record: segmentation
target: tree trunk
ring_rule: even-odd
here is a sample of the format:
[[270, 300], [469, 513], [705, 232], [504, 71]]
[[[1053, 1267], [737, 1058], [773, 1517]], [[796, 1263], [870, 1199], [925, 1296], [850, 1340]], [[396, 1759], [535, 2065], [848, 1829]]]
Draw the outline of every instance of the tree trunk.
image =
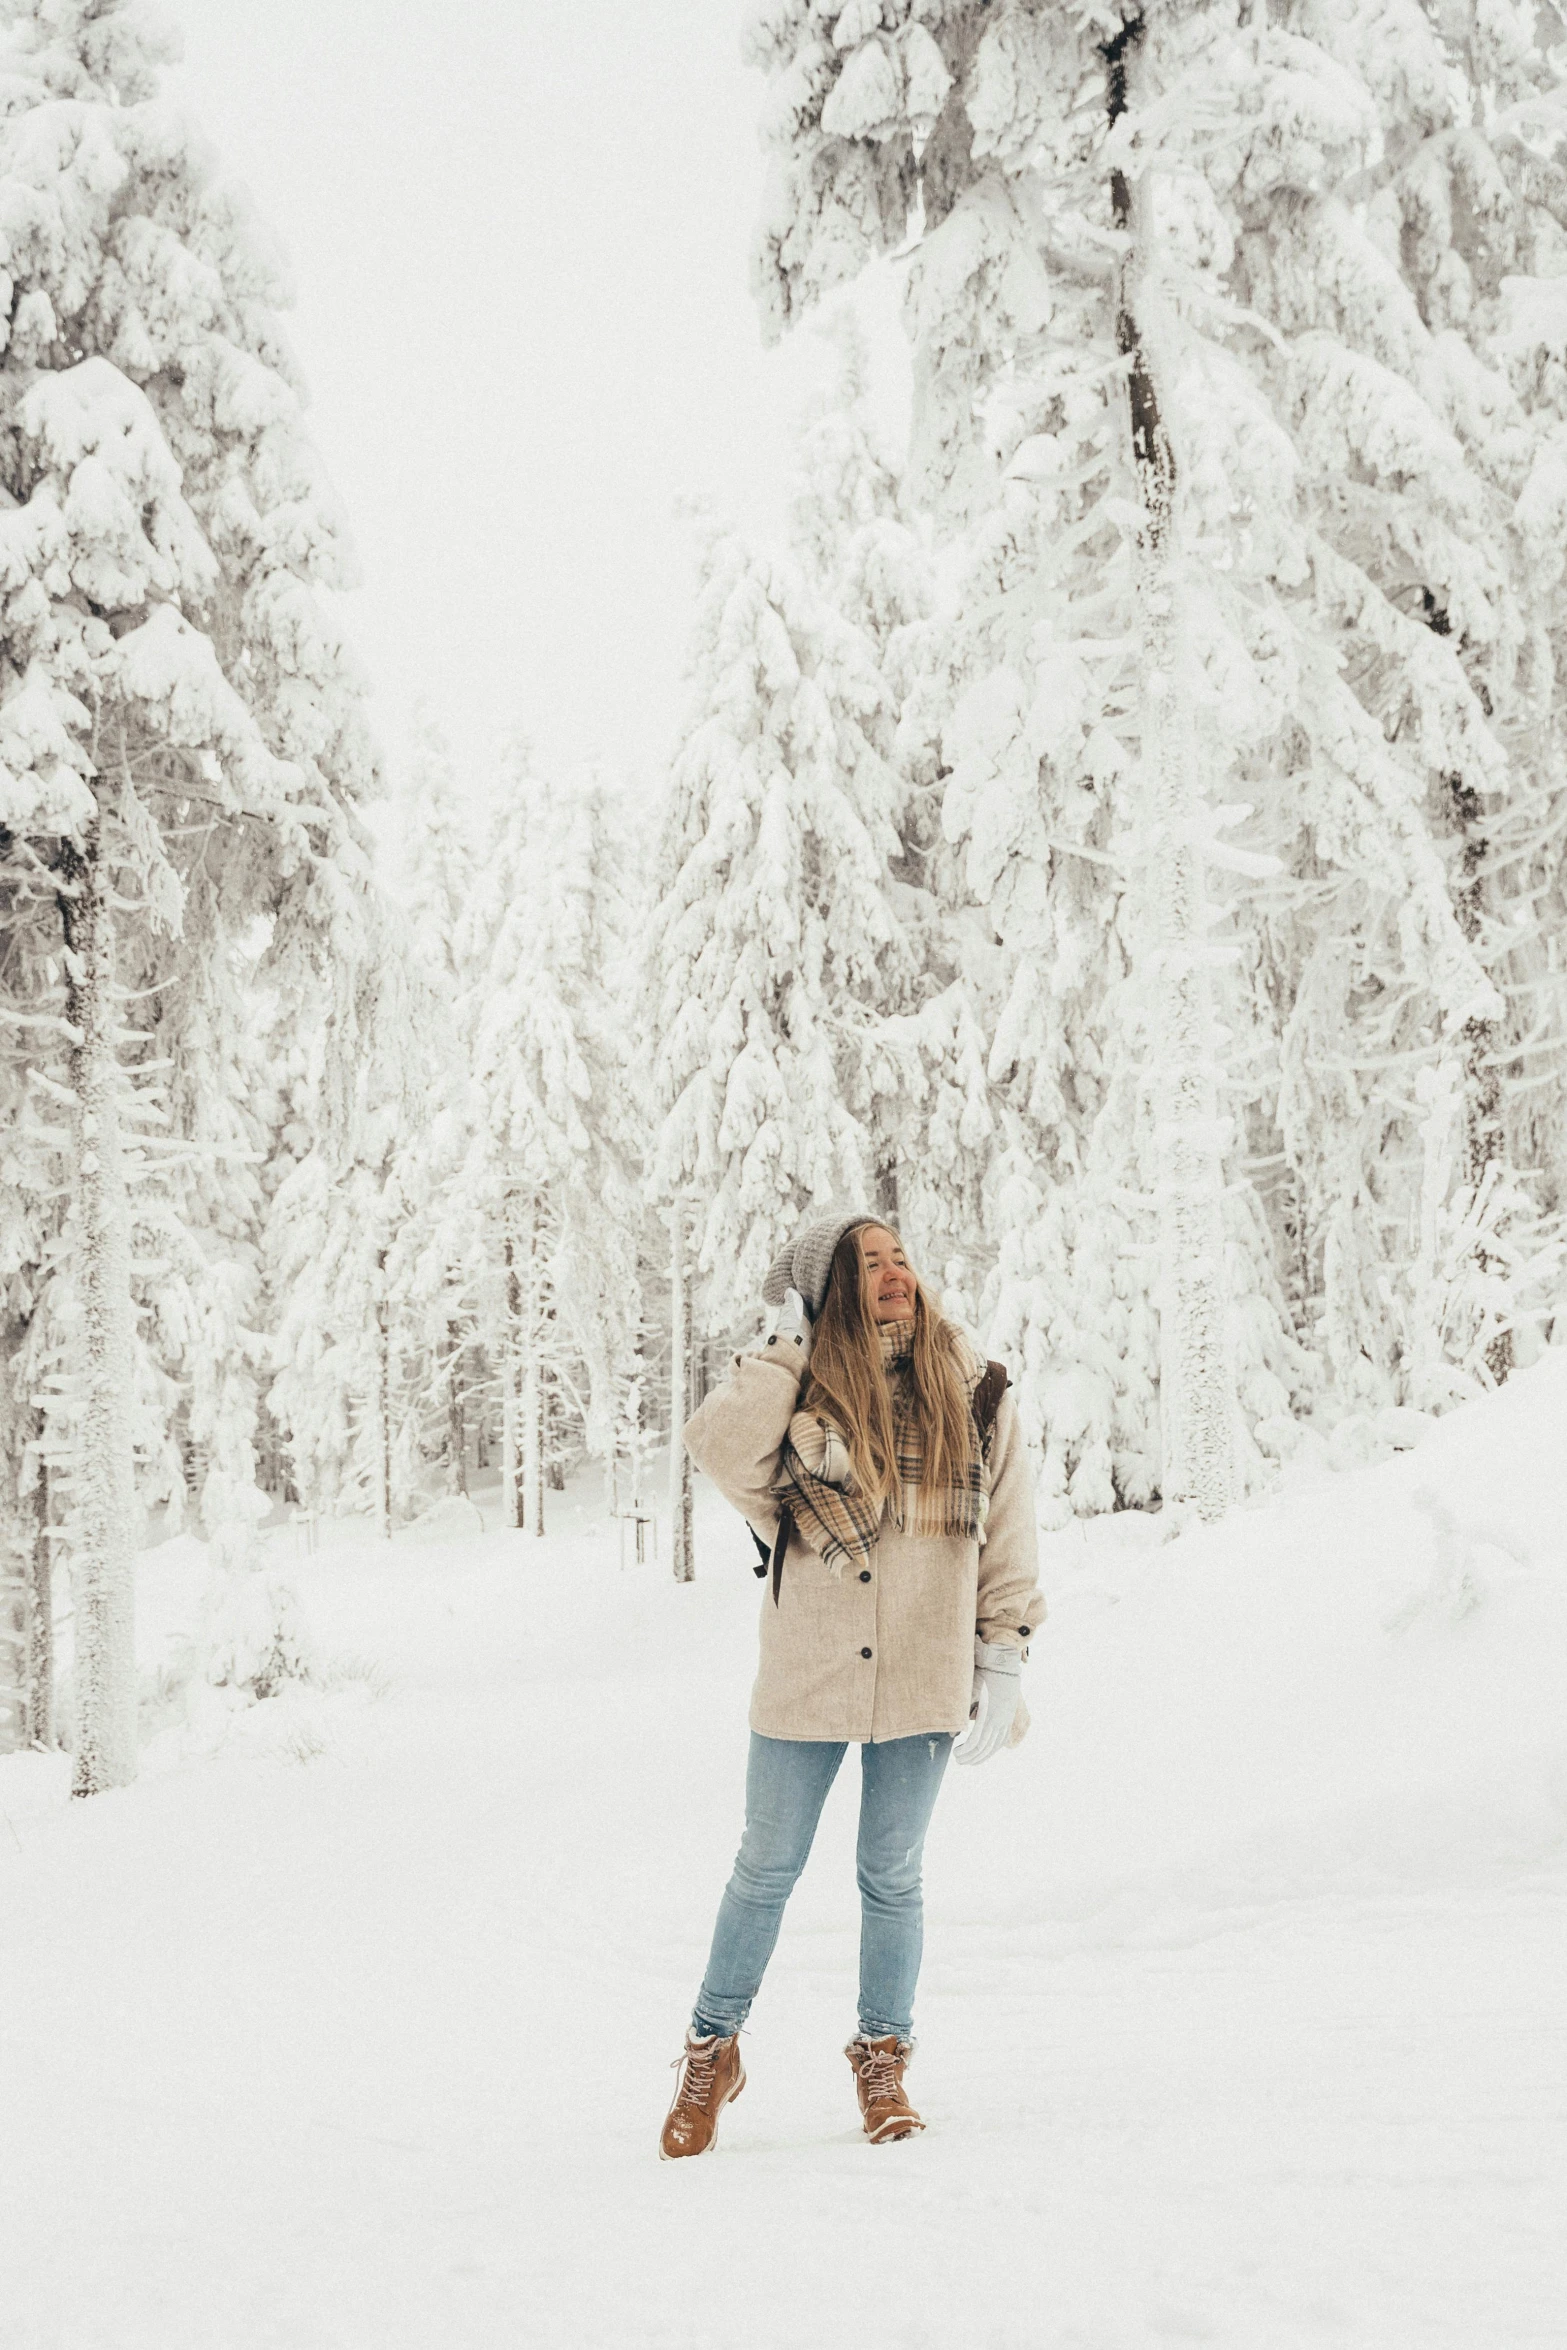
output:
[[529, 1201], [525, 1264], [524, 1378], [523, 1382], [521, 1428], [524, 1529], [537, 1538], [544, 1534], [544, 1486], [543, 1465], [546, 1397], [543, 1360], [544, 1316], [542, 1311], [539, 1218], [537, 1195]]
[[[27, 1497], [16, 1491], [24, 1445], [20, 1429], [14, 1433], [0, 1425], [0, 1435], [13, 1438], [0, 1453], [0, 1595], [0, 1754], [29, 1743], [33, 1525]], [[12, 1402], [8, 1378], [0, 1388], [0, 1412]], [[0, 1372], [9, 1371], [9, 1364], [0, 1364]]]
[[534, 1537], [544, 1533], [543, 1495], [543, 1384], [537, 1348], [530, 1350], [524, 1360], [521, 1401], [522, 1527]]
[[519, 1528], [522, 1522], [518, 1440], [518, 1358], [521, 1317], [521, 1285], [517, 1268], [517, 1249], [513, 1223], [513, 1204], [509, 1196], [505, 1205], [505, 1295], [500, 1370], [502, 1389], [502, 1474], [503, 1520], [508, 1527]]
[[135, 1487], [130, 1402], [134, 1379], [135, 1337], [130, 1265], [130, 1222], [122, 1154], [115, 1045], [113, 918], [102, 861], [101, 830], [96, 821], [81, 851], [67, 850], [60, 903], [67, 951], [67, 1016], [72, 1028], [71, 1077], [76, 1100], [80, 1331], [77, 1377], [83, 1405], [72, 1478], [76, 1747], [72, 1794], [83, 1796], [130, 1783], [137, 1769], [137, 1701], [134, 1646]]
[[22, 1575], [8, 1572], [15, 1556], [0, 1550], [0, 1754], [27, 1744], [28, 1583]]
[[[1148, 177], [1134, 188], [1118, 170], [1111, 175], [1115, 224], [1130, 235], [1118, 298], [1117, 342], [1128, 367], [1130, 430], [1140, 513], [1134, 570], [1139, 636], [1142, 796], [1139, 928], [1148, 971], [1161, 1244], [1160, 1371], [1164, 1498], [1211, 1521], [1223, 1515], [1236, 1495], [1236, 1406], [1230, 1346], [1223, 1210], [1224, 1179], [1217, 1043], [1211, 1006], [1199, 782], [1185, 634], [1181, 623], [1176, 535], [1176, 466], [1160, 398], [1150, 324], [1157, 311]], [[1145, 18], [1138, 13], [1106, 48], [1108, 113], [1112, 126], [1128, 108], [1130, 79], [1145, 40]]]
[[449, 1481], [451, 1490], [466, 1497], [468, 1493], [467, 1435], [461, 1372], [464, 1348], [460, 1332], [455, 1324], [447, 1324], [446, 1392]]
[[536, 1537], [544, 1534], [543, 1469], [545, 1395], [538, 1195], [530, 1193], [524, 1201], [513, 1197], [509, 1219], [509, 1291], [516, 1366], [513, 1375], [514, 1412], [514, 1524]]
[[688, 1251], [688, 1213], [685, 1201], [677, 1199], [672, 1206], [670, 1272], [671, 1298], [670, 1455], [671, 1553], [674, 1578], [684, 1583], [694, 1579], [693, 1492], [690, 1460], [682, 1440], [682, 1430], [689, 1415], [692, 1380], [692, 1305]]
[[26, 1541], [18, 1548], [23, 1586], [21, 1593], [21, 1745], [42, 1748], [54, 1747], [54, 1554], [49, 1543], [49, 1472], [41, 1461], [26, 1508]]
[[[1465, 1023], [1460, 1038], [1464, 1079], [1463, 1181], [1477, 1197], [1491, 1165], [1505, 1165], [1499, 1023], [1473, 1017]], [[1478, 793], [1457, 774], [1446, 777], [1453, 828], [1461, 842], [1453, 896], [1458, 924], [1466, 940], [1478, 950], [1484, 926], [1484, 876], [1489, 844]], [[1512, 1330], [1501, 1330], [1492, 1337], [1484, 1350], [1487, 1369], [1500, 1386], [1515, 1366]], [[1475, 1251], [1480, 1274], [1492, 1272], [1495, 1260], [1482, 1244]]]
[[376, 1311], [378, 1447], [378, 1515], [383, 1539], [390, 1540], [392, 1531], [392, 1398], [390, 1316], [386, 1277], [389, 1249], [383, 1246], [376, 1258], [377, 1282]]
[[41, 1463], [32, 1495], [33, 1528], [25, 1618], [27, 1642], [23, 1684], [27, 1696], [23, 1732], [26, 1743], [35, 1749], [52, 1749], [56, 1743], [54, 1715], [54, 1634], [48, 1476]]
[[[558, 1374], [552, 1373], [544, 1382], [544, 1439], [543, 1444], [545, 1484], [550, 1491], [565, 1492], [567, 1484], [566, 1461], [567, 1429], [567, 1411]], [[558, 1334], [556, 1316], [553, 1306], [546, 1318], [546, 1325], [553, 1340]]]

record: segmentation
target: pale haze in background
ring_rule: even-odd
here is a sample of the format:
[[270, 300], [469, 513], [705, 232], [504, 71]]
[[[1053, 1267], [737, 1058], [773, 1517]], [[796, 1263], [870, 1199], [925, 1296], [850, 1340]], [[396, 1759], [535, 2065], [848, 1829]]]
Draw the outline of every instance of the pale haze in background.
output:
[[[176, 0], [185, 54], [174, 85], [283, 246], [297, 290], [288, 328], [311, 390], [311, 429], [349, 516], [365, 579], [346, 619], [375, 689], [375, 721], [394, 760], [416, 698], [432, 702], [476, 780], [502, 728], [520, 720], [550, 759], [602, 758], [635, 774], [652, 775], [682, 710], [681, 669], [690, 598], [689, 536], [676, 507], [692, 493], [754, 530], [783, 527], [792, 417], [830, 371], [829, 348], [811, 331], [766, 354], [748, 290], [748, 248], [764, 170], [754, 126], [763, 83], [739, 63], [739, 0], [446, 0]], [[900, 393], [893, 287], [867, 289], [891, 433]]]

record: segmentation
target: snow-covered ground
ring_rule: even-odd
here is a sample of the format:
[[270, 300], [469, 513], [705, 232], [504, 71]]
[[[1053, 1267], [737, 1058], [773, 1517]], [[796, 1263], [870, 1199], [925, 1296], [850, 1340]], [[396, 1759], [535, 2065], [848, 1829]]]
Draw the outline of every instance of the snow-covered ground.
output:
[[[72, 1806], [56, 1758], [0, 1762], [0, 2301], [4, 2350], [880, 2350], [1136, 2350], [1149, 2343], [1529, 2350], [1567, 2337], [1567, 1351], [1378, 1466], [1316, 1475], [1212, 1532], [1161, 1545], [1156, 1520], [1101, 1520], [1048, 1545], [1051, 1620], [1030, 1676], [1035, 1729], [1019, 1752], [948, 1781], [928, 1846], [928, 1949], [913, 2086], [932, 2126], [921, 2141], [874, 2151], [861, 2141], [842, 2044], [854, 2020], [853, 1767], [838, 1786], [746, 2044], [750, 2081], [710, 2161], [660, 2166], [654, 2152], [674, 2055], [737, 1831], [756, 1596], [745, 1532], [705, 1495], [696, 1585], [628, 1565], [587, 1493], [556, 1504], [556, 1533], [380, 1544], [350, 1527], [307, 1560], [279, 1533], [331, 1671], [326, 1685], [232, 1712], [213, 1694], [155, 1734], [135, 1789]], [[145, 1556], [141, 1622], [148, 1671], [176, 1660], [203, 1574], [197, 1546], [175, 1542]]]

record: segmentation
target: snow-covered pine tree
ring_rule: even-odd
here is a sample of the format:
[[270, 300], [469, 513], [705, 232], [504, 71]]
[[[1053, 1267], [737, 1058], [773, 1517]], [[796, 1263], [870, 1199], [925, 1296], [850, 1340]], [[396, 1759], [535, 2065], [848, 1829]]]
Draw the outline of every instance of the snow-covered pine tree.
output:
[[[1153, 1235], [1129, 1198], [1152, 1171], [1137, 1065], [1168, 1066], [1145, 1042], [1131, 1061], [1121, 1032], [1163, 1001], [1148, 975], [1157, 948], [1126, 893], [1135, 772], [1139, 601], [1131, 564], [1138, 502], [1116, 342], [1114, 191], [1102, 152], [1080, 171], [1076, 197], [1099, 216], [1091, 285], [1056, 313], [1034, 192], [1016, 190], [963, 109], [968, 68], [998, 22], [1015, 43], [1006, 68], [1039, 137], [1017, 136], [1008, 160], [1048, 181], [1085, 153], [1082, 122], [1051, 146], [1040, 119], [1094, 84], [1108, 105], [1106, 42], [1119, 20], [1073, 9], [932, 9], [847, 12], [830, 28], [801, 10], [757, 12], [754, 53], [774, 71], [775, 184], [763, 228], [762, 297], [775, 326], [895, 236], [917, 185], [923, 226], [907, 297], [915, 366], [914, 487], [948, 526], [968, 527], [967, 578], [939, 623], [947, 640], [923, 698], [924, 733], [940, 752], [950, 836], [967, 839], [968, 882], [1005, 947], [989, 1062], [1003, 1134], [992, 1199], [1002, 1258], [994, 1338], [1022, 1365], [1021, 1399], [1059, 1508], [1147, 1498], [1159, 1480], [1157, 1441], [1150, 1438]], [[1218, 1192], [1209, 1120], [1206, 1182], [1211, 1214]], [[1051, 475], [1068, 511], [1049, 512]], [[1167, 1263], [1191, 1262], [1166, 1236]], [[1010, 480], [1002, 468], [1029, 444]]]
[[0, 383], [4, 508], [0, 516], [0, 784], [10, 866], [59, 927], [51, 994], [33, 1010], [63, 1020], [73, 1139], [60, 1158], [72, 1181], [67, 1226], [27, 1341], [36, 1391], [49, 1394], [42, 1445], [76, 1584], [76, 1791], [86, 1794], [127, 1779], [135, 1768], [131, 1571], [136, 1532], [131, 1401], [137, 1389], [125, 1121], [130, 1067], [176, 1052], [167, 1093], [177, 1132], [210, 1074], [194, 1017], [231, 942], [264, 920], [276, 973], [297, 975], [327, 940], [338, 957], [352, 949], [360, 857], [349, 809], [372, 775], [352, 673], [314, 590], [346, 579], [340, 537], [301, 429], [298, 389], [271, 310], [285, 291], [258, 235], [190, 129], [156, 94], [167, 43], [140, 9], [114, 0], [22, 0], [5, 24], [7, 107], [0, 125], [0, 222], [12, 295]]
[[247, 1573], [259, 1563], [255, 1532], [270, 1505], [258, 1482], [257, 1423], [266, 1359], [261, 1262], [264, 1197], [261, 1174], [270, 1139], [258, 1099], [267, 1083], [253, 1001], [267, 946], [266, 924], [258, 922], [238, 937], [215, 937], [200, 986], [180, 992], [175, 1029], [153, 995], [135, 1076], [145, 1174], [136, 1187], [132, 1211], [141, 1330], [155, 1384], [147, 1417], [148, 1457], [141, 1475], [145, 1498], [162, 1500], [169, 1531], [183, 1523], [188, 1505], [220, 1573]]
[[273, 1409], [288, 1435], [294, 1487], [310, 1509], [368, 1508], [388, 1532], [436, 1490], [466, 1490], [468, 1449], [486, 1457], [497, 1407], [508, 1518], [539, 1526], [544, 1486], [579, 1439], [607, 1458], [620, 1431], [637, 1330], [636, 1227], [641, 1207], [628, 1170], [630, 1046], [620, 977], [619, 855], [604, 796], [591, 778], [573, 791], [539, 781], [520, 744], [505, 755], [485, 854], [472, 845], [483, 799], [463, 794], [438, 728], [422, 721], [399, 794], [388, 890], [356, 1025], [367, 1037], [346, 1111], [295, 1163], [279, 1187], [270, 1220], [270, 1286], [281, 1303]]
[[[1503, 1378], [1520, 1347], [1532, 1351], [1544, 1312], [1560, 1300], [1567, 1136], [1567, 988], [1558, 961], [1566, 905], [1559, 843], [1567, 818], [1561, 747], [1567, 613], [1562, 546], [1567, 409], [1561, 378], [1567, 262], [1567, 22], [1560, 8], [1491, 7], [1464, 0], [1438, 17], [1447, 86], [1381, 200], [1385, 229], [1399, 222], [1398, 252], [1424, 323], [1453, 363], [1462, 436], [1506, 523], [1504, 545], [1518, 641], [1509, 663], [1486, 654], [1460, 626], [1452, 601], [1422, 579], [1418, 611], [1437, 635], [1451, 638], [1501, 725], [1512, 765], [1506, 794], [1486, 799], [1462, 773], [1443, 777], [1446, 805], [1438, 798], [1460, 926], [1508, 1008], [1503, 1019], [1466, 1022], [1457, 1052], [1420, 1069], [1424, 1211], [1456, 1060], [1460, 1118], [1437, 1222], [1450, 1273], [1424, 1311], [1411, 1312], [1410, 1388], [1420, 1386], [1419, 1349], [1427, 1353], [1425, 1402], [1450, 1391], [1455, 1358], [1464, 1392], [1480, 1377]], [[1408, 1282], [1418, 1300], [1431, 1237], [1423, 1215], [1419, 1256]], [[1495, 701], [1499, 666], [1512, 690]]]
[[895, 883], [904, 793], [893, 757], [896, 713], [873, 639], [837, 610], [798, 562], [759, 554], [734, 533], [708, 529], [701, 552], [692, 652], [693, 705], [674, 758], [655, 877], [645, 966], [655, 1132], [648, 1185], [668, 1217], [671, 1292], [670, 1437], [673, 1568], [678, 1580], [691, 1575], [689, 1469], [677, 1436], [694, 1394], [693, 1331], [731, 1331], [753, 1307], [783, 1231], [809, 1206], [872, 1196], [889, 1149], [882, 1100], [898, 1090], [900, 1071], [885, 1029], [885, 1010], [908, 1002], [916, 966]]
[[276, 1309], [269, 1408], [285, 1440], [293, 1491], [311, 1514], [363, 1510], [388, 1538], [415, 1498], [403, 1475], [404, 1345], [397, 1257], [416, 1209], [404, 1177], [423, 1137], [429, 1049], [421, 1021], [429, 1000], [415, 980], [400, 911], [378, 892], [365, 912], [365, 943], [352, 972], [352, 994], [309, 1030], [309, 1065], [296, 1091], [292, 1164], [271, 1199], [266, 1226], [267, 1287]]
[[[1218, 1039], [1208, 982], [1212, 958], [1204, 854], [1215, 827], [1199, 781], [1192, 647], [1185, 627], [1183, 520], [1168, 410], [1173, 362], [1167, 327], [1169, 263], [1152, 170], [1137, 169], [1135, 147], [1111, 164], [1111, 222], [1125, 240], [1116, 292], [1115, 337], [1125, 365], [1132, 465], [1138, 495], [1130, 589], [1137, 634], [1140, 797], [1133, 873], [1154, 1110], [1153, 1155], [1160, 1208], [1160, 1372], [1162, 1487], [1165, 1500], [1215, 1522], [1235, 1499], [1238, 1432], [1223, 1199], [1225, 1134], [1220, 1121]], [[1148, 46], [1145, 14], [1138, 9], [1104, 45], [1110, 137], [1161, 94], [1139, 86]]]
[[407, 917], [411, 959], [447, 1010], [463, 994], [468, 974], [460, 962], [460, 935], [473, 890], [477, 861], [473, 829], [476, 812], [463, 793], [449, 740], [433, 709], [422, 703], [415, 713], [407, 758], [398, 782], [392, 807], [396, 831], [389, 855], [388, 892]]
[[791, 546], [810, 579], [841, 616], [853, 623], [883, 658], [912, 625], [930, 614], [934, 592], [930, 556], [920, 526], [906, 509], [899, 467], [872, 418], [869, 340], [858, 315], [846, 299], [827, 312], [821, 326], [838, 362], [832, 384], [809, 401], [797, 432], [789, 510]]
[[[1351, 11], [1306, 6], [1222, 41], [1195, 22], [1167, 62], [1178, 92], [1216, 73], [1227, 113], [1171, 157], [1169, 205], [1192, 257], [1182, 310], [1190, 341], [1190, 424], [1210, 544], [1235, 558], [1208, 566], [1214, 680], [1238, 707], [1249, 683], [1285, 673], [1257, 631], [1260, 579], [1272, 638], [1296, 682], [1265, 745], [1252, 740], [1247, 787], [1289, 871], [1260, 892], [1257, 963], [1279, 1070], [1275, 1108], [1259, 1103], [1259, 1149], [1282, 1154], [1288, 1201], [1321, 1302], [1317, 1336], [1341, 1396], [1441, 1406], [1504, 1371], [1543, 1256], [1536, 1150], [1500, 1107], [1535, 1090], [1537, 1059], [1520, 1096], [1516, 1048], [1538, 1049], [1538, 993], [1525, 978], [1534, 915], [1510, 881], [1561, 794], [1542, 752], [1562, 639], [1528, 541], [1526, 484], [1540, 443], [1499, 364], [1506, 270], [1561, 232], [1527, 196], [1534, 167], [1525, 139], [1543, 90], [1560, 92], [1520, 9], [1406, 5]], [[1224, 383], [1244, 384], [1257, 421], [1250, 460], [1225, 409]], [[1192, 251], [1199, 205], [1219, 214], [1207, 248]], [[1449, 1062], [1462, 1074], [1460, 1115], [1447, 1118]], [[1258, 558], [1263, 500], [1278, 543]]]
[[676, 1582], [687, 1583], [695, 1579], [694, 1524], [694, 1489], [691, 1461], [682, 1440], [682, 1428], [697, 1404], [692, 1233], [694, 1203], [689, 1193], [677, 1192], [668, 1204], [669, 1251], [668, 1256], [670, 1323], [669, 1429], [668, 1440], [671, 1571]]
[[823, 325], [839, 350], [837, 381], [811, 407], [800, 430], [790, 515], [792, 545], [813, 586], [874, 659], [893, 731], [885, 750], [894, 780], [892, 816], [900, 844], [888, 877], [892, 903], [908, 947], [903, 970], [891, 982], [866, 1033], [872, 1062], [865, 1104], [876, 1205], [904, 1230], [919, 1262], [943, 1281], [957, 1310], [971, 1312], [988, 1269], [982, 1194], [994, 1127], [985, 1072], [986, 983], [995, 960], [995, 938], [962, 882], [961, 864], [942, 832], [940, 750], [925, 719], [946, 636], [934, 612], [935, 584], [928, 528], [909, 510], [899, 470], [873, 420], [868, 345], [857, 314], [845, 300], [827, 313]]
[[472, 975], [462, 957], [471, 937], [469, 912], [477, 882], [476, 805], [463, 794], [449, 745], [431, 712], [418, 714], [407, 769], [397, 795], [397, 842], [390, 888], [408, 924], [410, 1007], [421, 1042], [421, 1109], [401, 1152], [400, 1185], [410, 1211], [395, 1241], [389, 1268], [405, 1359], [397, 1483], [410, 1493], [433, 1474], [447, 1494], [467, 1491], [469, 1452], [483, 1409], [485, 1370], [471, 1293], [470, 1255], [475, 1237], [461, 1176], [471, 1147], [474, 1117], [462, 1013]]
[[[1122, 1204], [1137, 1118], [1116, 1070], [1123, 1014], [1148, 1033], [1125, 891], [1127, 776], [1141, 749], [1130, 496], [1115, 299], [1126, 246], [1115, 219], [1115, 172], [1145, 188], [1163, 259], [1165, 420], [1176, 459], [1195, 718], [1207, 772], [1236, 774], [1253, 826], [1238, 857], [1200, 820], [1220, 902], [1245, 916], [1227, 1102], [1269, 1184], [1277, 1248], [1310, 1341], [1343, 1402], [1403, 1393], [1417, 1353], [1407, 1277], [1428, 1151], [1410, 1075], [1470, 1040], [1476, 1070], [1502, 1003], [1451, 870], [1454, 806], [1497, 807], [1519, 755], [1520, 682], [1542, 674], [1512, 558], [1520, 410], [1476, 332], [1410, 291], [1429, 221], [1453, 220], [1473, 259], [1426, 258], [1433, 285], [1497, 279], [1486, 148], [1509, 147], [1538, 250], [1552, 137], [1522, 12], [1508, 8], [1177, 5], [890, 3], [826, 17], [800, 4], [759, 10], [753, 50], [770, 72], [777, 161], [763, 241], [763, 299], [778, 325], [916, 224], [907, 309], [916, 358], [916, 459], [928, 496], [968, 531], [971, 569], [955, 617], [948, 810], [1016, 961], [992, 1064], [1010, 1106], [1027, 1090], [1009, 1175], [1013, 1262], [1001, 1304], [1038, 1378], [1024, 1402], [1085, 1432], [1057, 1485], [1080, 1508], [1148, 1489], [1136, 1396], [1117, 1390], [1100, 1474], [1087, 1435], [1105, 1419], [1090, 1324], [1071, 1296], [1086, 1248], [1093, 1288], [1134, 1293]], [[1300, 1378], [1247, 1186], [1227, 1201], [1245, 1416], [1265, 1425]], [[1111, 122], [1113, 52], [1135, 34], [1146, 100]], [[1450, 1333], [1439, 1344], [1457, 1374], [1476, 1350]]]
[[471, 975], [466, 1015], [473, 1091], [473, 1137], [463, 1187], [479, 1242], [474, 1272], [478, 1319], [501, 1389], [507, 1521], [541, 1534], [550, 1405], [577, 1418], [589, 1447], [607, 1461], [613, 1451], [619, 1393], [637, 1346], [640, 1201], [625, 1154], [629, 1032], [617, 979], [616, 906], [619, 854], [611, 832], [619, 819], [597, 777], [560, 780], [541, 773], [527, 745], [517, 738], [501, 759], [490, 846], [463, 929], [461, 953]]
[[612, 1251], [585, 1294], [598, 1299], [586, 1337], [600, 1333], [590, 1357], [586, 1433], [590, 1451], [606, 1462], [611, 1505], [617, 1514], [636, 1519], [636, 1556], [644, 1557], [651, 1510], [649, 1467], [660, 1442], [666, 1359], [672, 1336], [668, 1294], [669, 1240], [667, 1223], [645, 1180], [653, 1111], [650, 1082], [653, 1048], [644, 981], [654, 879], [649, 814], [658, 800], [645, 783], [623, 777], [601, 784], [597, 796], [594, 913], [596, 984], [590, 995], [593, 1093], [591, 1115], [606, 1159], [605, 1223], [612, 1237]]
[[46, 1122], [41, 1128], [33, 1079], [37, 1058], [53, 1020], [40, 1032], [37, 1004], [50, 993], [47, 954], [57, 943], [57, 927], [42, 914], [27, 887], [24, 847], [0, 824], [0, 1747], [54, 1744], [53, 1585], [47, 1475], [42, 1449], [43, 1418], [30, 1373], [30, 1342], [59, 1225], [60, 1205], [56, 1153]]
[[648, 987], [655, 1025], [658, 1129], [651, 1170], [656, 1197], [694, 1200], [693, 1254], [708, 1324], [726, 1329], [752, 1309], [784, 1227], [810, 1205], [870, 1196], [876, 1175], [875, 1123], [882, 1009], [907, 995], [913, 964], [893, 882], [901, 785], [892, 759], [895, 716], [872, 644], [813, 588], [794, 562], [754, 552], [734, 533], [712, 533], [703, 551], [692, 651], [693, 707], [673, 762], [650, 928]]

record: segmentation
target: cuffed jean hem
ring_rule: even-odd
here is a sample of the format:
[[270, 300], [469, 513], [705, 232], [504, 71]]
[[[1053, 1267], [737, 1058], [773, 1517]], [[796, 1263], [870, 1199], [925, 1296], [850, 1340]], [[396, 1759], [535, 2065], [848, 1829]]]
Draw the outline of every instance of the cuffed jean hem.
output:
[[693, 2012], [690, 2024], [691, 2035], [699, 2038], [716, 2037], [725, 2038], [732, 2037], [743, 2029], [745, 2018], [730, 2022], [722, 2022]]

